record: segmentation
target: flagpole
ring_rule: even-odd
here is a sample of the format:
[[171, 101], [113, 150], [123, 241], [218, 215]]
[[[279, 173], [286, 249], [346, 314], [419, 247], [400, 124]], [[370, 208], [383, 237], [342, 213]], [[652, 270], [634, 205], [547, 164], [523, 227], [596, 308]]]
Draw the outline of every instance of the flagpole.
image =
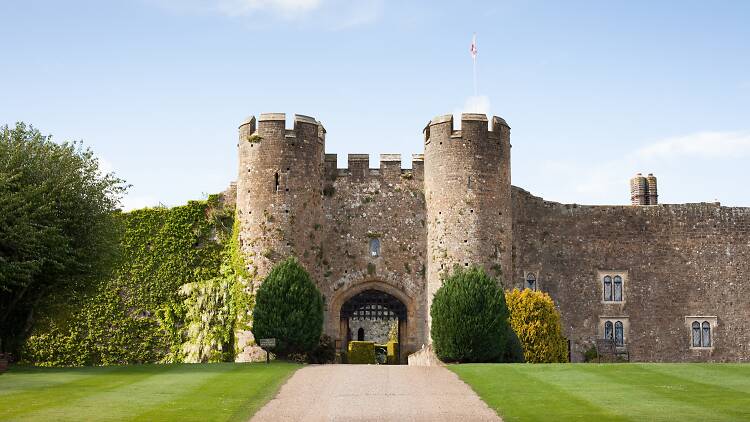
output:
[[476, 97], [478, 96], [477, 83], [477, 77], [476, 62], [477, 50], [476, 33], [474, 33], [472, 39], [472, 43], [470, 49], [473, 61], [473, 76], [474, 96]]
[[474, 94], [475, 98], [478, 94], [477, 91], [477, 80], [476, 61], [476, 56], [474, 56], [473, 59], [473, 74], [474, 90]]

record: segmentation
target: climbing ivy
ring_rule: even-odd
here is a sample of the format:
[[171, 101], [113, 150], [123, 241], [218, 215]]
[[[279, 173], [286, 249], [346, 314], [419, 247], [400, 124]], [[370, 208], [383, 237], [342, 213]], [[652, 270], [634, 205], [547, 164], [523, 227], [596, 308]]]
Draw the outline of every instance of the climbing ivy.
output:
[[85, 281], [83, 289], [53, 293], [40, 308], [33, 330], [22, 351], [22, 360], [44, 366], [101, 365], [152, 362], [209, 361], [230, 360], [234, 357], [233, 334], [237, 324], [250, 324], [245, 316], [252, 307], [252, 298], [240, 279], [245, 273], [236, 237], [238, 229], [234, 223], [234, 209], [224, 205], [218, 196], [211, 196], [205, 201], [191, 201], [187, 205], [171, 208], [148, 208], [121, 214], [121, 252], [116, 266], [108, 277]]

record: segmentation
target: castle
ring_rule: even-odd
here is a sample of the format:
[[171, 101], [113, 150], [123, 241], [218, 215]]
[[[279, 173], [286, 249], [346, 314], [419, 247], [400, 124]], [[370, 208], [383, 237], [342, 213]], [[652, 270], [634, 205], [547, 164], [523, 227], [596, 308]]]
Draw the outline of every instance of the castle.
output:
[[[429, 305], [443, 275], [455, 266], [479, 265], [502, 279], [505, 288], [531, 288], [548, 292], [559, 307], [572, 361], [579, 361], [597, 338], [610, 338], [635, 361], [748, 361], [750, 355], [750, 208], [723, 207], [714, 203], [659, 205], [655, 176], [638, 176], [631, 180], [631, 206], [587, 206], [549, 202], [511, 185], [510, 128], [504, 119], [477, 114], [462, 114], [460, 131], [455, 129], [452, 114], [433, 118], [424, 129], [424, 153], [412, 157], [412, 169], [402, 169], [400, 154], [382, 154], [379, 168], [370, 168], [368, 154], [349, 154], [347, 169], [337, 168], [336, 154], [325, 154], [325, 128], [313, 118], [295, 114], [293, 128], [285, 128], [285, 114], [269, 113], [246, 119], [239, 127], [239, 171], [236, 187], [241, 246], [250, 272], [262, 278], [277, 261], [294, 254], [310, 273], [325, 297], [325, 331], [342, 351], [349, 340], [368, 338], [384, 329], [364, 322], [384, 320], [397, 324], [401, 359], [429, 342]], [[240, 333], [241, 360], [247, 358], [252, 340], [250, 333]]]

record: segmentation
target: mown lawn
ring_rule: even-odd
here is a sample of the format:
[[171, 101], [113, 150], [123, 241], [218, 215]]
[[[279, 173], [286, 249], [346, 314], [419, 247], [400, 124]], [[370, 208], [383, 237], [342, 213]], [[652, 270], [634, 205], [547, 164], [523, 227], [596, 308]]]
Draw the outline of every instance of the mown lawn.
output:
[[515, 421], [735, 421], [750, 420], [750, 364], [494, 364], [465, 364], [448, 366], [471, 386], [490, 407], [495, 409], [506, 422]]
[[119, 420], [168, 421], [245, 421], [272, 397], [288, 377], [301, 366], [289, 363], [255, 364], [221, 364], [142, 365], [59, 369], [14, 367], [7, 373], [0, 375], [0, 420], [46, 421]]

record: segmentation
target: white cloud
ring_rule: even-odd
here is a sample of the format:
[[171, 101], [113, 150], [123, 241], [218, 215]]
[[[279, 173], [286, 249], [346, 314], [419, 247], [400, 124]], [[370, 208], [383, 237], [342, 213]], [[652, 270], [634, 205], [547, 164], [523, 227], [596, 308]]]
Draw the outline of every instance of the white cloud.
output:
[[740, 157], [750, 154], [750, 133], [746, 132], [702, 132], [694, 134], [671, 138], [640, 148], [635, 154], [638, 159], [657, 159], [674, 158], [690, 156], [718, 158], [723, 157]]
[[[614, 198], [625, 198], [630, 178], [637, 172], [654, 173], [663, 180], [671, 180], [674, 188], [678, 188], [677, 183], [695, 176], [695, 168], [708, 169], [730, 165], [729, 161], [750, 157], [750, 132], [701, 132], [683, 136], [664, 139], [642, 147], [633, 152], [611, 160], [605, 160], [594, 164], [573, 162], [559, 163], [557, 165], [570, 170], [563, 173], [572, 175], [576, 179], [572, 183], [574, 192], [598, 203], [618, 203]], [[705, 196], [686, 199], [693, 201], [706, 200]]]
[[344, 29], [371, 23], [378, 19], [382, 12], [384, 0], [148, 0], [161, 7], [176, 13], [215, 14], [249, 20], [254, 28], [265, 28], [270, 22], [279, 21], [294, 22], [295, 24], [310, 23], [316, 28], [335, 29]]
[[321, 7], [322, 0], [219, 0], [215, 1], [217, 10], [229, 16], [239, 16], [250, 15], [262, 11], [269, 11], [281, 14], [283, 17], [290, 18], [305, 14]]
[[454, 125], [456, 128], [460, 128], [461, 114], [464, 113], [477, 113], [486, 114], [491, 120], [491, 105], [489, 97], [481, 95], [479, 96], [471, 96], [466, 99], [463, 106], [454, 110]]

